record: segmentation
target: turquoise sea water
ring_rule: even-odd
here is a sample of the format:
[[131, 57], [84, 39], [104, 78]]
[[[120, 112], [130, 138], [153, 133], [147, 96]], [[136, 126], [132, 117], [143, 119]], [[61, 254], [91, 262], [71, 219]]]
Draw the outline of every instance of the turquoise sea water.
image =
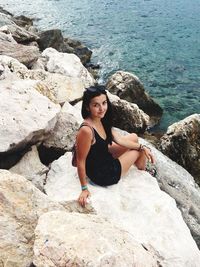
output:
[[165, 130], [167, 126], [194, 113], [200, 113], [200, 0], [126, 0], [122, 1], [116, 0], [104, 0], [100, 1], [94, 0], [71, 1], [67, 0], [37, 0], [33, 1], [23, 0], [0, 0], [3, 7], [16, 15], [22, 14], [37, 18], [36, 25], [41, 29], [60, 28], [63, 32], [65, 36], [69, 36], [80, 40], [93, 50], [93, 55], [92, 62], [101, 64], [100, 77], [100, 83], [106, 82], [107, 77], [118, 70], [122, 70], [131, 72], [137, 75], [145, 86], [145, 88], [164, 109], [164, 114], [160, 124], [157, 128], [160, 130]]

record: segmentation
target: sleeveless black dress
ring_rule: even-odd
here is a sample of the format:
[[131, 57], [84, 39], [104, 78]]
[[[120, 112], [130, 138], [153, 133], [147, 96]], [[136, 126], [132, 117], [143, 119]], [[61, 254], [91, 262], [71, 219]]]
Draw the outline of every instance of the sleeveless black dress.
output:
[[90, 180], [96, 184], [102, 186], [106, 186], [116, 184], [120, 180], [121, 172], [121, 165], [119, 160], [118, 159], [114, 159], [112, 155], [108, 150], [108, 141], [103, 139], [93, 127], [94, 131], [94, 134], [96, 142], [92, 144], [86, 159], [86, 173]]

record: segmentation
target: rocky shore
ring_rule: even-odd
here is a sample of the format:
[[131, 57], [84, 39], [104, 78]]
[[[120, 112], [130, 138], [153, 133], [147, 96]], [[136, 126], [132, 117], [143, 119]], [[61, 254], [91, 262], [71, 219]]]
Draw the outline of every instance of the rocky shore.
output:
[[[62, 35], [60, 29], [51, 29], [41, 32], [33, 25], [33, 20], [24, 16], [16, 17], [0, 7], [0, 164], [0, 266], [13, 267], [60, 267], [64, 266], [97, 267], [111, 266], [120, 267], [132, 266], [147, 267], [200, 267], [200, 190], [198, 184], [200, 180], [200, 114], [194, 114], [170, 126], [165, 134], [154, 142], [140, 137], [140, 142], [150, 146], [157, 160], [158, 177], [154, 178], [144, 171], [137, 170], [133, 165], [128, 174], [117, 184], [106, 188], [90, 185], [91, 199], [85, 208], [81, 208], [76, 200], [80, 192], [80, 185], [76, 170], [71, 164], [71, 151], [77, 130], [82, 120], [80, 113], [82, 95], [85, 88], [98, 82], [97, 66], [91, 64], [92, 51], [78, 41]], [[124, 133], [134, 132], [143, 137], [149, 128], [159, 123], [163, 110], [148, 94], [137, 76], [123, 71], [118, 71], [109, 78], [106, 84], [114, 112], [114, 126]]]

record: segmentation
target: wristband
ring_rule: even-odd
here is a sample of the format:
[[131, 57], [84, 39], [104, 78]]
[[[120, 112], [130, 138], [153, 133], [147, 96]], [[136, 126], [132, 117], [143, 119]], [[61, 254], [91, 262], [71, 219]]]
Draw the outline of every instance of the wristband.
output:
[[141, 143], [139, 147], [137, 150], [137, 151], [141, 151], [145, 148], [144, 147]]
[[82, 191], [87, 190], [88, 190], [88, 189], [87, 185], [82, 185], [84, 186], [81, 186]]

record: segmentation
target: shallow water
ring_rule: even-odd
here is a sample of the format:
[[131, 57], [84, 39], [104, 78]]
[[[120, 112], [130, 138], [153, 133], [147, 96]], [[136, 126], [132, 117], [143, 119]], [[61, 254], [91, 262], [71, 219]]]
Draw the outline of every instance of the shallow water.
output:
[[22, 0], [1, 0], [1, 5], [6, 9], [17, 15], [23, 14], [37, 18], [36, 23], [40, 29], [60, 28], [63, 32], [65, 36], [70, 36], [80, 40], [93, 50], [93, 62], [98, 63], [102, 66], [100, 73], [100, 83], [102, 83], [113, 73], [118, 70], [122, 70], [131, 72], [137, 75], [145, 86], [145, 88], [164, 109], [164, 114], [161, 122], [156, 130], [165, 130], [167, 126], [194, 113], [200, 113], [200, 4], [199, 0], [126, 0], [122, 1], [114, 0], [91, 1], [85, 0], [80, 1], [58, 0], [38, 0], [34, 1]]

